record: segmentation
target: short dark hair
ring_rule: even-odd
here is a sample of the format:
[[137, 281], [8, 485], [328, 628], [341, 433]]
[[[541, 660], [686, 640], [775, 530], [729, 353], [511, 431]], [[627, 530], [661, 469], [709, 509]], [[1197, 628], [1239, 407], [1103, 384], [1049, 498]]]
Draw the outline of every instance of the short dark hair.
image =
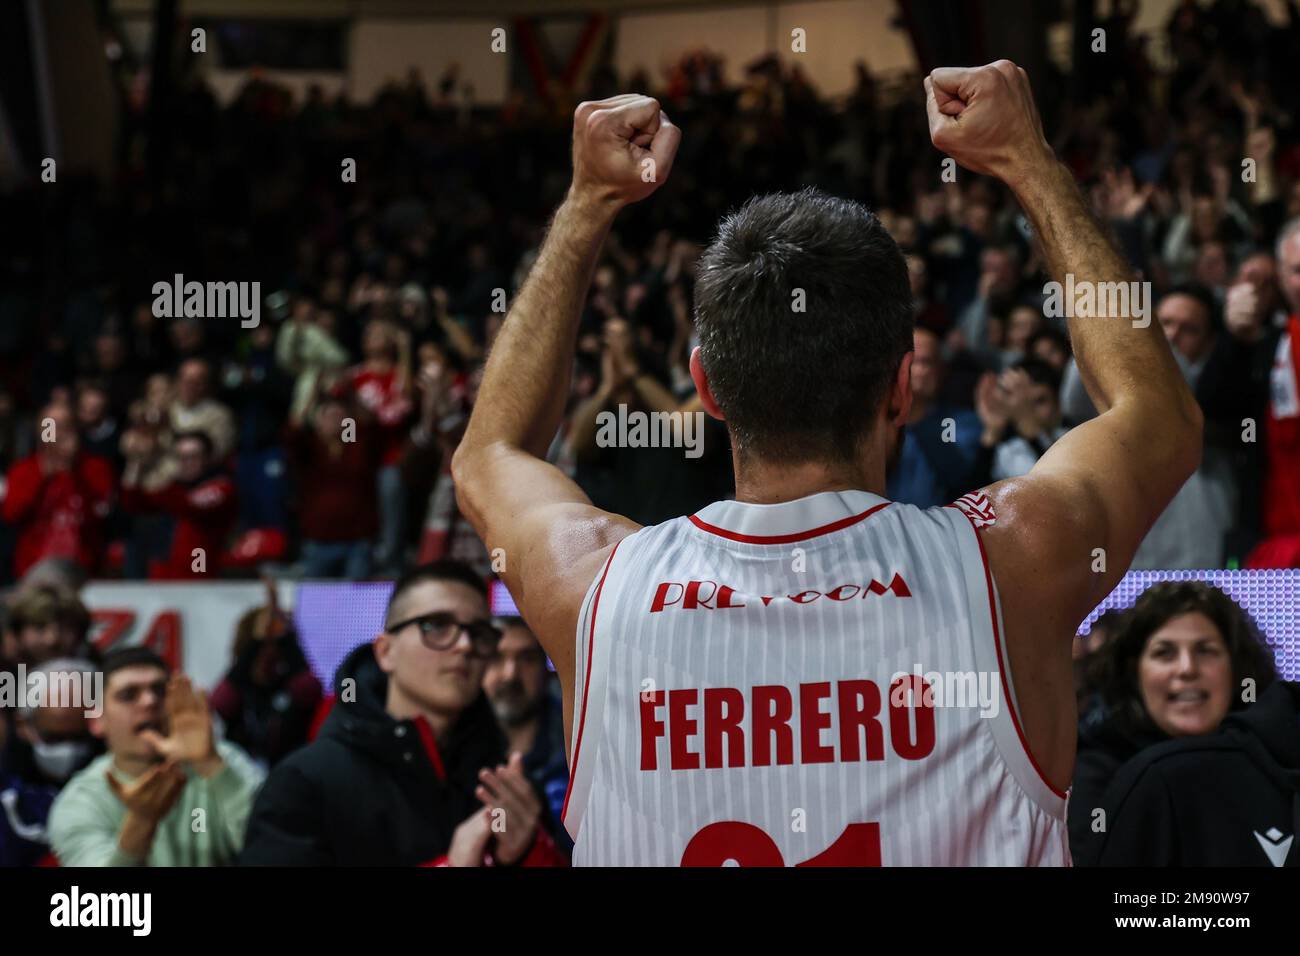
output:
[[1219, 307], [1213, 293], [1204, 285], [1194, 282], [1185, 282], [1173, 286], [1159, 296], [1155, 304], [1156, 309], [1166, 300], [1174, 296], [1184, 296], [1192, 299], [1202, 306], [1206, 314], [1208, 330], [1212, 332], [1217, 332], [1222, 324]]
[[[911, 349], [914, 318], [907, 269], [902, 253], [874, 213], [861, 204], [811, 189], [756, 197], [721, 222], [717, 236], [700, 259], [695, 301], [702, 363], [738, 451], [773, 461], [848, 460], [870, 426], [904, 355]], [[796, 293], [802, 291], [806, 312], [794, 311]]]
[[1015, 362], [1014, 368], [1024, 371], [1031, 381], [1037, 384], [1047, 386], [1059, 399], [1062, 376], [1048, 363], [1040, 359], [1032, 357], [1028, 357]]
[[[1151, 585], [1124, 616], [1119, 630], [1098, 653], [1103, 656], [1098, 676], [1103, 699], [1112, 717], [1128, 731], [1154, 731], [1154, 725], [1144, 707], [1138, 681], [1138, 664], [1149, 638], [1169, 620], [1187, 613], [1200, 612], [1214, 623], [1223, 639], [1231, 662], [1233, 680], [1237, 691], [1247, 677], [1255, 681], [1257, 692], [1266, 689], [1277, 677], [1272, 654], [1252, 617], [1228, 595], [1218, 588], [1203, 581], [1166, 581]], [[1246, 707], [1239, 691], [1231, 696], [1233, 711]]]
[[1059, 346], [1068, 358], [1073, 353], [1069, 337], [1057, 327], [1041, 328], [1030, 336], [1026, 342], [1025, 349], [1026, 355], [1033, 357], [1037, 346], [1044, 341], [1049, 341]]
[[487, 582], [469, 564], [453, 559], [442, 559], [420, 565], [402, 574], [395, 583], [387, 604], [384, 617], [386, 628], [393, 618], [393, 610], [406, 593], [419, 584], [429, 581], [440, 581], [464, 584], [479, 594], [486, 600], [488, 596]]
[[115, 647], [103, 655], [102, 664], [103, 678], [106, 684], [113, 673], [126, 668], [136, 666], [152, 666], [170, 674], [170, 669], [162, 657], [150, 648], [143, 645], [131, 645], [123, 647]]

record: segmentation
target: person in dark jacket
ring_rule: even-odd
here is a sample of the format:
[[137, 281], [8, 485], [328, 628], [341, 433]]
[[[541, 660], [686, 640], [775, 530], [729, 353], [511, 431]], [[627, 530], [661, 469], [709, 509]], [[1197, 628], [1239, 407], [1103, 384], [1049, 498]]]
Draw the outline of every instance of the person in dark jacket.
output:
[[523, 752], [525, 773], [547, 802], [551, 835], [566, 853], [571, 853], [573, 843], [560, 823], [568, 786], [568, 769], [561, 701], [553, 689], [545, 652], [525, 621], [518, 617], [502, 618], [503, 636], [497, 653], [487, 667], [484, 680], [484, 690], [512, 751]]
[[246, 611], [237, 624], [232, 667], [210, 695], [211, 708], [222, 717], [226, 737], [269, 768], [307, 742], [309, 729], [322, 697], [322, 686], [310, 669], [289, 619], [277, 606], [276, 582], [265, 579], [268, 596], [267, 605]]
[[336, 704], [316, 740], [283, 760], [274, 770], [255, 804], [240, 862], [246, 865], [557, 865], [563, 862], [541, 823], [543, 805], [524, 775], [522, 755], [515, 753], [505, 762], [505, 744], [481, 687], [487, 661], [496, 653], [501, 633], [489, 617], [484, 582], [465, 564], [444, 560], [416, 568], [397, 581], [386, 612], [383, 632], [351, 653], [335, 674]]
[[1122, 766], [1149, 748], [1173, 738], [1196, 737], [1215, 732], [1229, 713], [1246, 709], [1276, 678], [1272, 655], [1247, 612], [1222, 591], [1202, 581], [1167, 581], [1149, 587], [1125, 616], [1117, 636], [1099, 651], [1102, 655], [1100, 678], [1102, 704], [1081, 719], [1074, 780], [1067, 807], [1071, 852], [1075, 865], [1094, 864], [1106, 834], [1105, 793]]
[[1171, 741], [1149, 749], [1125, 765], [1107, 792], [1104, 803], [1110, 820], [1097, 861], [1102, 866], [1300, 866], [1300, 850], [1293, 846], [1300, 827], [1300, 684], [1277, 680], [1251, 708], [1228, 717], [1216, 734]]

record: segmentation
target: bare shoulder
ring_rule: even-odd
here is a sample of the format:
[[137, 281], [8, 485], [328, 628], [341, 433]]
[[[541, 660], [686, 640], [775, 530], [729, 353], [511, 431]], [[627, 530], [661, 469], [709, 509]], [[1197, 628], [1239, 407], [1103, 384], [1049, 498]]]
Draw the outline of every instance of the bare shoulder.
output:
[[573, 671], [574, 651], [578, 620], [586, 593], [605, 567], [617, 544], [640, 527], [634, 521], [587, 504], [564, 502], [540, 507], [527, 517], [532, 533], [522, 538], [518, 561], [511, 562], [508, 555], [503, 575], [521, 612], [547, 651], [566, 690]]
[[1109, 574], [1098, 573], [1098, 550], [1104, 555], [1105, 512], [1092, 484], [1067, 474], [1034, 474], [998, 483], [986, 489], [997, 521], [979, 530], [999, 594], [1008, 661], [1024, 733], [1031, 752], [1050, 783], [1063, 792], [1073, 775], [1076, 722], [1071, 646], [1078, 624], [1108, 591]]
[[1121, 576], [1129, 558], [1124, 554], [1121, 568], [1112, 569], [1108, 557], [1107, 509], [1100, 499], [1095, 484], [1067, 473], [1032, 474], [1002, 481], [985, 489], [996, 515], [996, 522], [982, 530], [984, 545], [1005, 606], [1023, 604], [1034, 611], [1038, 620], [1067, 620], [1071, 629], [1110, 591], [1118, 572]]

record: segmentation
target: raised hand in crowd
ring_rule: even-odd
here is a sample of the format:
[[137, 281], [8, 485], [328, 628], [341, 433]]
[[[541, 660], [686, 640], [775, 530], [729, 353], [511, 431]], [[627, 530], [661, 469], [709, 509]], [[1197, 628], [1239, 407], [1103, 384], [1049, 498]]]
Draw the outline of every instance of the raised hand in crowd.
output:
[[169, 677], [165, 704], [168, 717], [168, 732], [166, 736], [153, 729], [144, 729], [140, 734], [159, 755], [170, 761], [189, 764], [200, 776], [211, 777], [221, 769], [222, 760], [215, 750], [212, 720], [205, 693], [193, 687], [189, 677], [181, 672]]
[[447, 864], [454, 867], [477, 867], [483, 865], [485, 855], [492, 836], [490, 811], [486, 806], [473, 813], [454, 830], [447, 856]]
[[1260, 297], [1254, 284], [1248, 281], [1235, 284], [1229, 288], [1224, 304], [1224, 322], [1230, 334], [1242, 342], [1251, 343], [1258, 341], [1263, 332], [1263, 317]]
[[987, 448], [995, 447], [1005, 436], [1010, 419], [1010, 409], [996, 373], [987, 371], [978, 380], [975, 391], [974, 402], [976, 412], [984, 427], [981, 436], [981, 444]]
[[1131, 170], [1127, 166], [1120, 169], [1108, 169], [1103, 172], [1101, 188], [1104, 214], [1111, 221], [1129, 221], [1139, 216], [1150, 201], [1155, 189], [1154, 184], [1148, 183], [1139, 188], [1135, 186]]
[[493, 855], [497, 861], [507, 864], [517, 863], [525, 856], [536, 838], [541, 817], [541, 803], [524, 771], [522, 754], [516, 752], [511, 754], [507, 763], [492, 769], [484, 768], [479, 775], [480, 782], [475, 794], [483, 803], [490, 819], [501, 822], [491, 828], [494, 838]]
[[158, 824], [170, 813], [186, 784], [185, 772], [176, 760], [168, 759], [149, 768], [132, 780], [125, 782], [119, 781], [110, 769], [105, 771], [109, 789], [128, 810], [118, 837], [119, 846], [128, 855], [139, 858], [146, 856], [152, 844]]

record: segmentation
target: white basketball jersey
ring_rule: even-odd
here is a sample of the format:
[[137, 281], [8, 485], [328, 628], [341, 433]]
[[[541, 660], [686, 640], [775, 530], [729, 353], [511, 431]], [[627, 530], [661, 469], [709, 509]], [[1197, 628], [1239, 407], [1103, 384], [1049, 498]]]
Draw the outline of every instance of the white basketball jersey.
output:
[[970, 495], [951, 506], [924, 510], [857, 491], [823, 493], [776, 506], [719, 501], [696, 514], [642, 529], [621, 541], [587, 593], [579, 620], [570, 789], [563, 816], [580, 865], [1069, 865], [1064, 796], [1045, 780], [1025, 746], [1007, 666], [997, 594], [976, 529], [995, 520], [985, 495]]

